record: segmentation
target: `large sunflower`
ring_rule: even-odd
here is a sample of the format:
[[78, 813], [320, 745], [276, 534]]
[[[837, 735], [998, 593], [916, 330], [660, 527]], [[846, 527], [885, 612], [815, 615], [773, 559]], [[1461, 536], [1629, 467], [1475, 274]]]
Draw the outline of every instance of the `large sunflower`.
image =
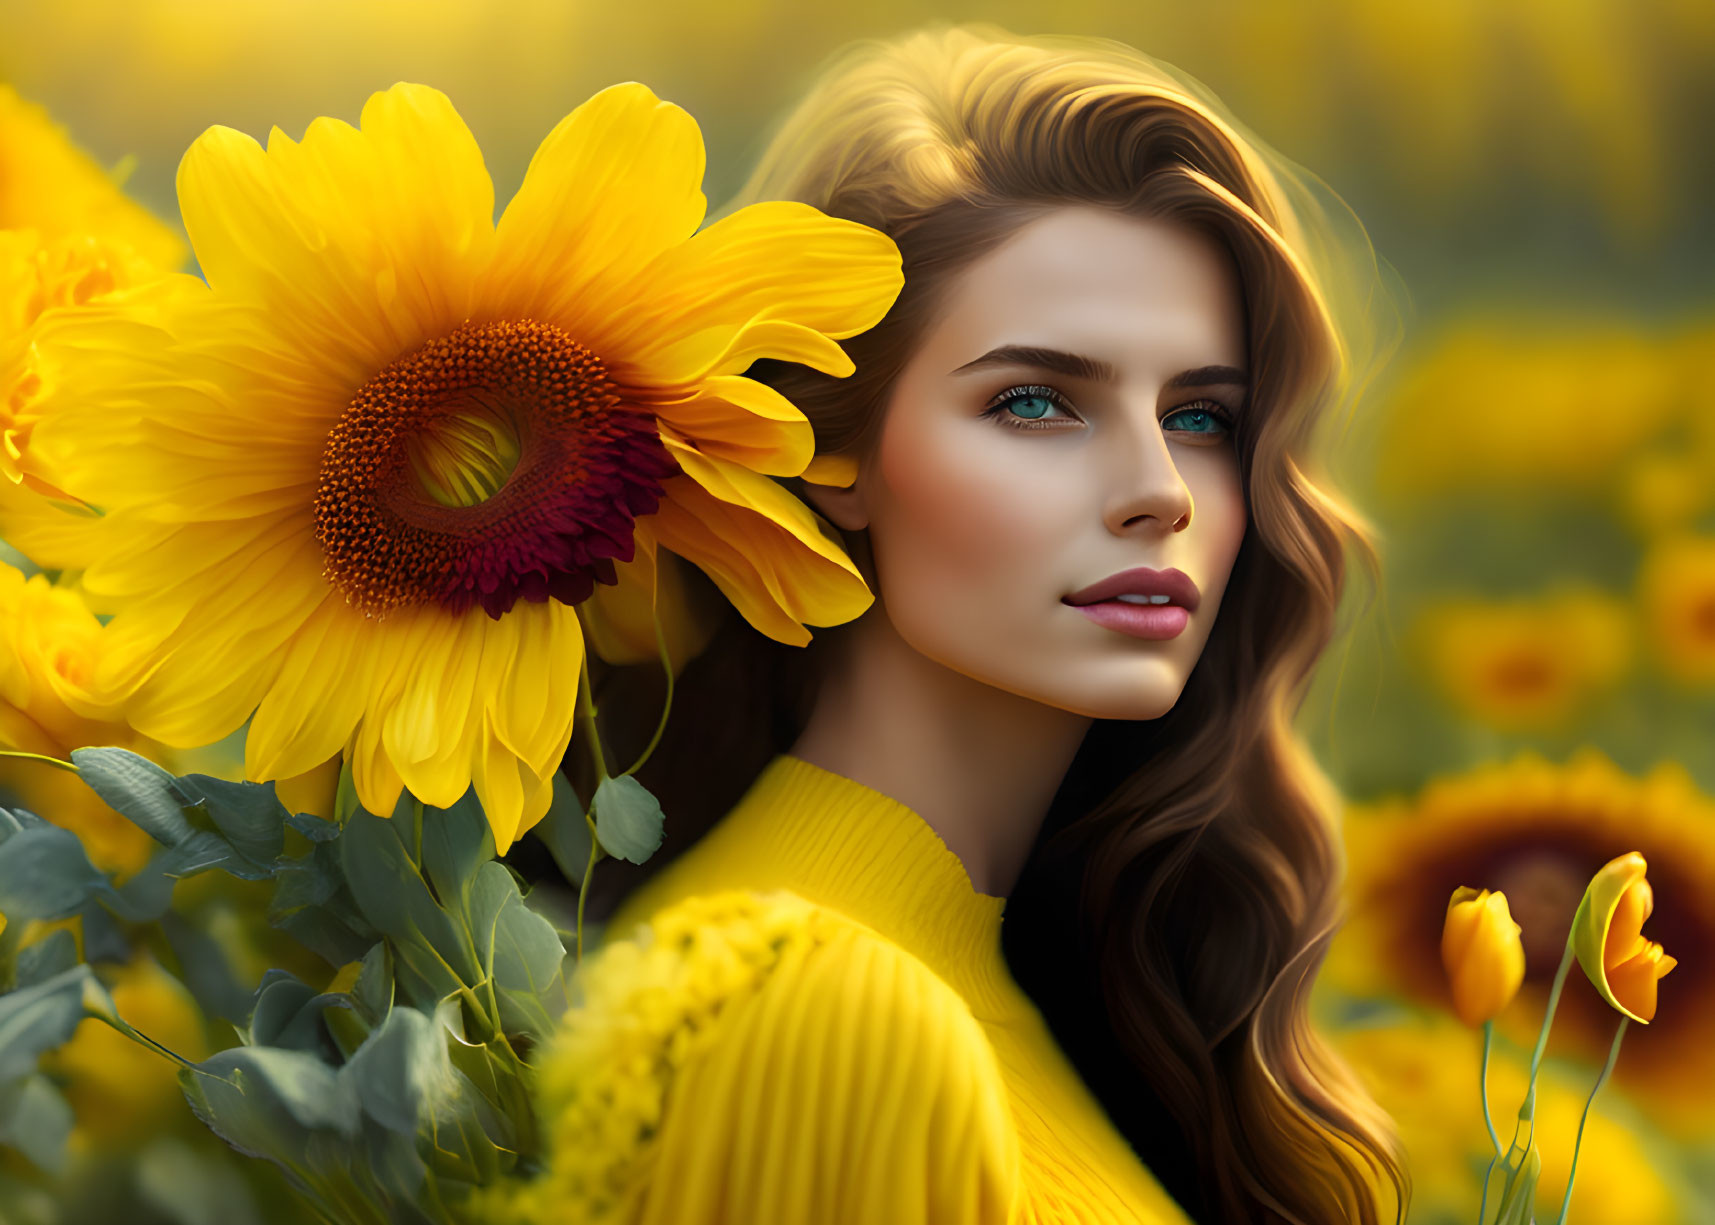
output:
[[809, 422], [781, 395], [741, 375], [759, 357], [799, 362], [838, 376], [853, 369], [838, 340], [876, 324], [902, 287], [899, 251], [883, 234], [791, 201], [756, 204], [702, 229], [704, 149], [694, 120], [638, 83], [609, 87], [568, 115], [543, 142], [499, 223], [480, 149], [444, 94], [404, 83], [370, 98], [358, 127], [318, 118], [299, 142], [274, 129], [266, 149], [234, 130], [213, 127], [191, 146], [177, 176], [182, 215], [207, 283], [178, 276], [119, 308], [84, 314], [42, 346], [56, 373], [33, 440], [78, 495], [103, 509], [101, 550], [83, 580], [117, 614], [99, 686], [133, 695], [127, 714], [141, 730], [171, 744], [208, 743], [249, 720], [245, 773], [255, 781], [298, 775], [345, 751], [362, 804], [389, 814], [405, 788], [429, 805], [451, 805], [474, 783], [502, 849], [546, 812], [553, 775], [570, 739], [583, 644], [577, 609], [601, 583], [652, 583], [658, 545], [696, 562], [758, 630], [790, 643], [859, 614], [873, 599], [857, 570], [810, 511], [769, 476], [804, 473], [815, 446]]
[[[1707, 1020], [1715, 1005], [1715, 806], [1679, 764], [1664, 760], [1642, 779], [1627, 775], [1596, 749], [1586, 746], [1560, 765], [1527, 750], [1513, 760], [1434, 780], [1417, 795], [1351, 806], [1345, 824], [1349, 919], [1330, 949], [1327, 978], [1334, 988], [1361, 995], [1394, 994], [1452, 1010], [1439, 949], [1448, 896], [1460, 885], [1503, 891], [1521, 930], [1527, 968], [1519, 996], [1496, 1020], [1497, 1030], [1527, 1050], [1534, 1043], [1575, 912], [1590, 878], [1614, 856], [1636, 849], [1648, 861], [1656, 903], [1648, 934], [1680, 957], [1673, 979], [1663, 981], [1656, 1019], [1628, 1031], [1613, 1079], [1665, 1127], [1686, 1134], [1708, 1136], [1715, 1128], [1708, 1102], [1715, 1091], [1715, 1051], [1707, 1041]], [[1566, 981], [1546, 1050], [1599, 1066], [1605, 1058], [1619, 1016], [1576, 971]]]

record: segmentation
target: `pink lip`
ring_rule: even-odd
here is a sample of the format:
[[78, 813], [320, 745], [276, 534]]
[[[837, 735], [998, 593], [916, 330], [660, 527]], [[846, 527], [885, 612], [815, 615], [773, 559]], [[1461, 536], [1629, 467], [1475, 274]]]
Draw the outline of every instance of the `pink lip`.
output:
[[1168, 595], [1170, 604], [1149, 606], [1120, 604], [1121, 608], [1142, 609], [1155, 608], [1159, 610], [1177, 608], [1186, 613], [1194, 612], [1200, 600], [1198, 588], [1185, 573], [1175, 568], [1158, 570], [1147, 567], [1136, 567], [1119, 572], [1063, 598], [1064, 603], [1081, 607], [1112, 600], [1118, 595]]
[[1185, 607], [1173, 604], [1157, 605], [1141, 605], [1111, 600], [1076, 606], [1078, 610], [1092, 621], [1107, 628], [1144, 639], [1166, 639], [1174, 637], [1183, 631], [1189, 620], [1189, 612]]

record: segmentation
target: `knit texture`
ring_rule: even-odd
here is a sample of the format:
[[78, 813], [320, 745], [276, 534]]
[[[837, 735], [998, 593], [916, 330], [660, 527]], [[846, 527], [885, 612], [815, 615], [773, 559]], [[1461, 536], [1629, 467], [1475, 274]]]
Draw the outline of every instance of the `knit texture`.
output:
[[1008, 971], [999, 942], [1005, 899], [976, 892], [957, 857], [917, 813], [885, 795], [790, 755], [779, 755], [717, 827], [628, 898], [573, 978], [573, 1005], [540, 1065], [539, 1103], [548, 1135], [548, 1170], [516, 1199], [519, 1217], [545, 1225], [750, 1225], [1186, 1225], [1189, 1220], [1112, 1126]]

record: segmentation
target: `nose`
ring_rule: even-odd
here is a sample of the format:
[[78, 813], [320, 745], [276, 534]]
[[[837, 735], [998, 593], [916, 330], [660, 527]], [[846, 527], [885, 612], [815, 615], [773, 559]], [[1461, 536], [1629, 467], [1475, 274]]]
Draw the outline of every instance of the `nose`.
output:
[[1159, 423], [1150, 412], [1142, 423], [1115, 437], [1110, 457], [1112, 477], [1103, 517], [1110, 531], [1122, 536], [1148, 530], [1163, 533], [1184, 530], [1189, 524], [1193, 507], [1191, 490], [1180, 473]]

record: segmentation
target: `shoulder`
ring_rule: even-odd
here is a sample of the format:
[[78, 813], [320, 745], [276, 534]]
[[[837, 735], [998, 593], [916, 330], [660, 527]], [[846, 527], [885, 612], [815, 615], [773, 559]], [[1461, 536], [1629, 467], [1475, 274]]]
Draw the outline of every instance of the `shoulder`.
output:
[[581, 1219], [568, 1198], [597, 1220], [656, 1220], [695, 1222], [733, 1219], [847, 1221], [1005, 1221], [1017, 1180], [1017, 1141], [995, 1052], [962, 997], [910, 953], [848, 916], [787, 891], [739, 890], [687, 898], [666, 907], [586, 958], [572, 978], [574, 1002], [540, 1065], [539, 1098], [552, 1149], [544, 1189], [559, 1219]]

